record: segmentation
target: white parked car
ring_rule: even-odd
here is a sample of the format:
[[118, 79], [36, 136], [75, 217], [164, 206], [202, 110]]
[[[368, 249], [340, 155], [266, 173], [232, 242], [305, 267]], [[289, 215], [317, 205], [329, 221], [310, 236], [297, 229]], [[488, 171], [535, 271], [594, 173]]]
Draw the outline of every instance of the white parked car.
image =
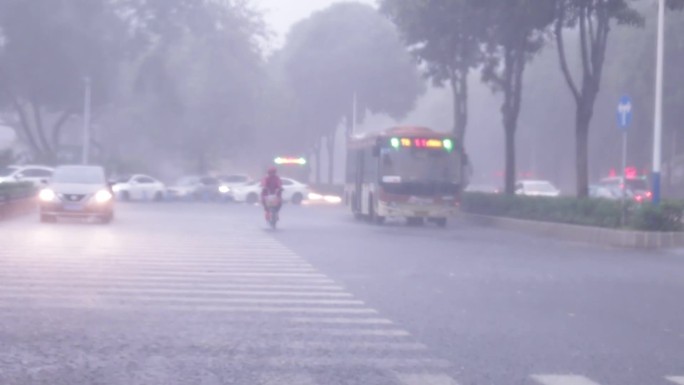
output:
[[249, 176], [241, 174], [234, 174], [230, 175], [223, 175], [218, 177], [220, 184], [218, 188], [222, 200], [235, 200], [234, 197], [233, 191], [235, 188], [244, 186], [254, 181]]
[[36, 186], [43, 186], [47, 184], [52, 177], [54, 172], [54, 168], [43, 166], [25, 165], [27, 166], [9, 166], [4, 168], [0, 168], [0, 183], [7, 182], [31, 182]]
[[145, 201], [150, 200], [159, 201], [164, 200], [166, 188], [164, 184], [158, 180], [147, 175], [137, 174], [136, 175], [128, 176], [121, 178], [111, 187], [118, 199], [125, 201], [137, 200], [141, 200]]
[[523, 180], [516, 183], [516, 194], [520, 195], [529, 196], [556, 197], [560, 196], [560, 190], [551, 183], [551, 182], [543, 180]]
[[[299, 206], [309, 194], [309, 190], [308, 186], [300, 182], [290, 178], [281, 178], [283, 185], [283, 201], [292, 203]], [[257, 181], [254, 181], [247, 184], [233, 188], [233, 197], [238, 202], [244, 202], [252, 204], [259, 202], [260, 196], [262, 190], [261, 183]]]

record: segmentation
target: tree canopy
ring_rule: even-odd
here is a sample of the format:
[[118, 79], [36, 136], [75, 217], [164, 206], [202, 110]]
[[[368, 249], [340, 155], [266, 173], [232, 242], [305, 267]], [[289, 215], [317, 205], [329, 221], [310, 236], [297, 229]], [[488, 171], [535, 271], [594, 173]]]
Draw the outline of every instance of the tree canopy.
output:
[[338, 124], [345, 120], [348, 131], [352, 125], [352, 106], [355, 95], [358, 103], [359, 119], [367, 112], [384, 113], [399, 119], [413, 108], [417, 97], [423, 90], [423, 85], [419, 78], [415, 64], [401, 42], [395, 27], [372, 7], [358, 3], [339, 3], [319, 12], [293, 27], [281, 54], [283, 70], [287, 85], [296, 99], [300, 116], [310, 145], [314, 145], [322, 137], [327, 137], [331, 149]]

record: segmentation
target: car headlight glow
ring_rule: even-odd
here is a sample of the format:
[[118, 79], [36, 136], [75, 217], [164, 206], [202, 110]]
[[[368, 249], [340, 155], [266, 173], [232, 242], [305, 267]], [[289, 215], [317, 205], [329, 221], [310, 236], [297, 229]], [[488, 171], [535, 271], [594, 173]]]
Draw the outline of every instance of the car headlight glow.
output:
[[105, 203], [111, 200], [112, 199], [112, 195], [109, 191], [105, 190], [99, 190], [95, 195], [95, 201], [98, 203]]
[[315, 193], [309, 193], [308, 195], [308, 199], [311, 200], [319, 200], [323, 199], [323, 196], [321, 194]]
[[220, 193], [225, 194], [230, 192], [230, 188], [228, 186], [222, 185], [218, 187]]
[[41, 201], [48, 202], [54, 201], [56, 199], [56, 195], [54, 191], [50, 189], [42, 189], [39, 194], [39, 198]]
[[115, 193], [120, 192], [122, 190], [122, 186], [118, 184], [117, 184], [113, 186], [112, 189]]
[[338, 204], [342, 202], [342, 198], [338, 196], [325, 196], [324, 199], [327, 203], [336, 204]]

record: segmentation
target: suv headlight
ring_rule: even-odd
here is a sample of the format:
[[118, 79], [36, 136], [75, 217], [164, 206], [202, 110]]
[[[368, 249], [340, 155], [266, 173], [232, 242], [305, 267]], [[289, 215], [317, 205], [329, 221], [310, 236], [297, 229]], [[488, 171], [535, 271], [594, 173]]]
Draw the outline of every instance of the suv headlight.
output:
[[96, 193], [94, 198], [97, 203], [105, 203], [111, 200], [112, 199], [112, 195], [109, 191], [105, 190], [101, 190]]
[[42, 201], [47, 202], [51, 202], [55, 200], [56, 198], [56, 194], [53, 190], [49, 189], [44, 189], [40, 191], [39, 195], [39, 199]]

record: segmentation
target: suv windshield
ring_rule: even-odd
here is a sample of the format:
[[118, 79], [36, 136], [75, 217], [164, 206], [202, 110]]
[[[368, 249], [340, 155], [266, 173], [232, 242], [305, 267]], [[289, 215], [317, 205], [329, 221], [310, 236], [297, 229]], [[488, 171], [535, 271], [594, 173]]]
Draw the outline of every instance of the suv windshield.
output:
[[76, 184], [105, 184], [105, 176], [103, 170], [98, 167], [66, 167], [64, 168], [59, 168], [56, 170], [52, 179], [53, 183]]

